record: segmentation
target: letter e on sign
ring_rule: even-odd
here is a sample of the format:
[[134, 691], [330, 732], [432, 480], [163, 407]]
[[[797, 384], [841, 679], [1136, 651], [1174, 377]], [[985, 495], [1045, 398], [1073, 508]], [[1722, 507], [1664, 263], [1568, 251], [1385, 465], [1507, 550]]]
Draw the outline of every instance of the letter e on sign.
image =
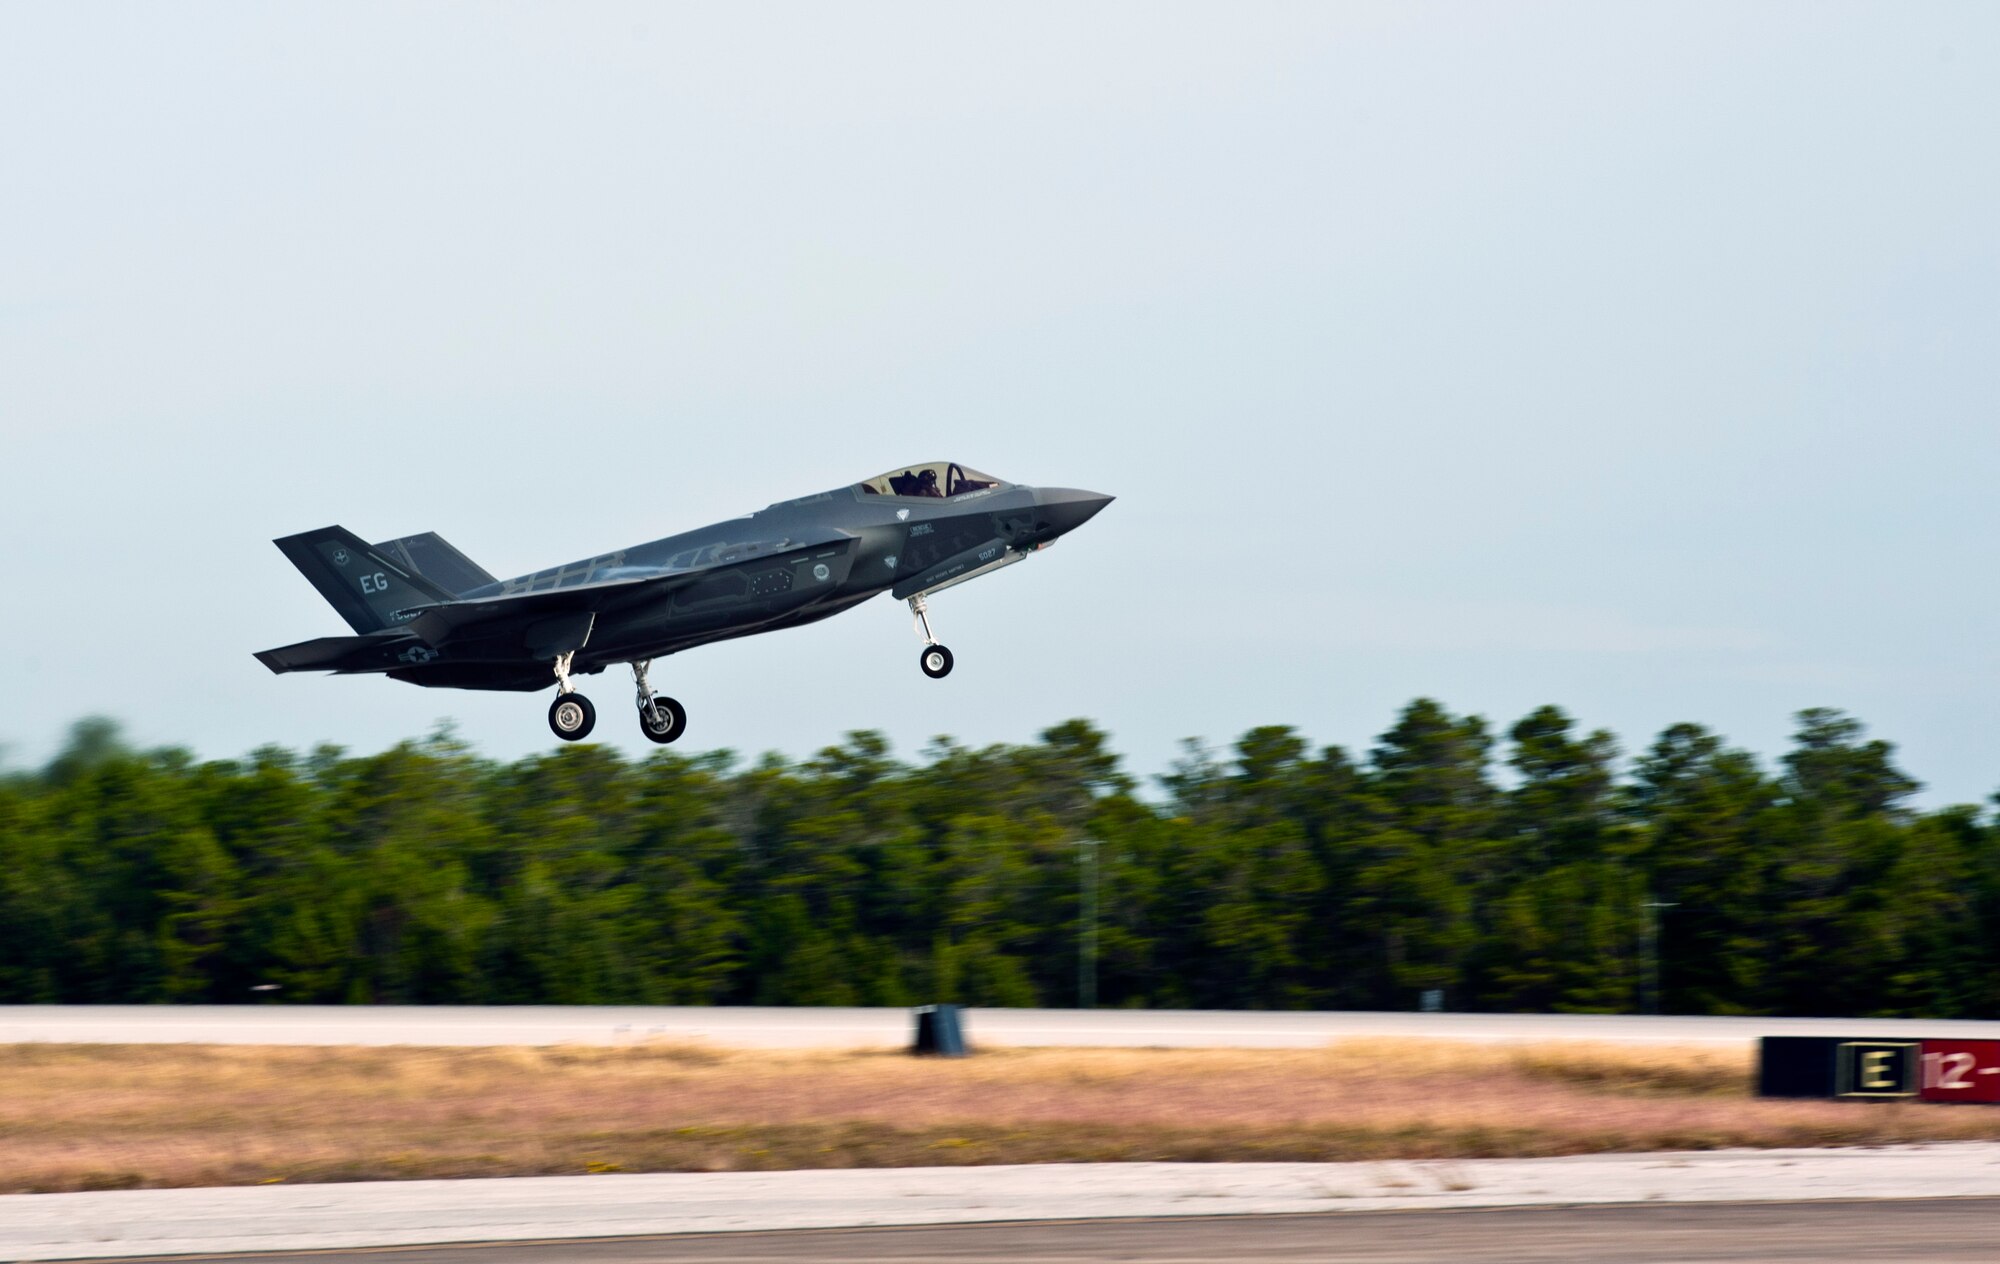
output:
[[1926, 1040], [1921, 1043], [1921, 1099], [1929, 1101], [2000, 1103], [2000, 1040]]
[[1839, 1044], [1836, 1054], [1835, 1095], [1841, 1097], [1866, 1098], [1910, 1098], [1918, 1095], [1919, 1042], [1878, 1042], [1858, 1041]]

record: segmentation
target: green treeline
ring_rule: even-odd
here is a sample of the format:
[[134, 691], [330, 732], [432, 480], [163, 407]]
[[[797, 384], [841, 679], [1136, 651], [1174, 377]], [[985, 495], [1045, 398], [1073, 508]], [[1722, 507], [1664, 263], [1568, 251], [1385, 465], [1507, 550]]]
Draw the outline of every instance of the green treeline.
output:
[[802, 763], [663, 751], [635, 764], [603, 746], [570, 747], [508, 763], [483, 760], [446, 733], [369, 756], [262, 749], [243, 761], [197, 762], [183, 751], [129, 751], [106, 721], [85, 721], [47, 768], [0, 778], [0, 1001], [813, 1004], [1074, 1005], [1086, 854], [1099, 889], [1097, 997], [1110, 1006], [1407, 1009], [1438, 988], [1450, 1009], [1624, 1011], [1644, 1009], [1654, 960], [1665, 1012], [2000, 1017], [2000, 825], [1969, 806], [1917, 813], [1890, 748], [1835, 711], [1804, 711], [1791, 750], [1771, 769], [1694, 724], [1671, 727], [1622, 772], [1614, 739], [1545, 706], [1497, 737], [1482, 720], [1416, 700], [1361, 760], [1280, 726], [1251, 730], [1221, 759], [1193, 744], [1150, 797], [1122, 772], [1104, 734], [1079, 719], [1048, 730], [1037, 744], [968, 749], [942, 739], [911, 765], [867, 732]]

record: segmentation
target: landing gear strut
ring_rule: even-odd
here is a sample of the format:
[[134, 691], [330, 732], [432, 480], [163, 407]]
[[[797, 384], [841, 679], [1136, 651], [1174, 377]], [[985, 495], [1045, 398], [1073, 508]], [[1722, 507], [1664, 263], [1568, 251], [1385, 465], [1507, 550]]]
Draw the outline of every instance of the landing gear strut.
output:
[[927, 615], [927, 602], [924, 594], [920, 593], [909, 598], [908, 603], [914, 617], [914, 628], [917, 634], [926, 644], [920, 656], [920, 666], [925, 675], [934, 679], [943, 678], [951, 672], [954, 660], [950, 650], [938, 642], [931, 630]]
[[587, 698], [576, 692], [570, 677], [570, 669], [574, 656], [574, 650], [557, 655], [553, 669], [558, 685], [558, 694], [549, 710], [549, 724], [555, 735], [564, 741], [578, 741], [588, 736], [594, 727], [595, 715], [594, 708]]
[[675, 741], [685, 729], [687, 721], [686, 712], [676, 699], [655, 694], [650, 687], [648, 676], [651, 659], [634, 661], [631, 665], [636, 688], [639, 721], [642, 734], [656, 743], [665, 744]]

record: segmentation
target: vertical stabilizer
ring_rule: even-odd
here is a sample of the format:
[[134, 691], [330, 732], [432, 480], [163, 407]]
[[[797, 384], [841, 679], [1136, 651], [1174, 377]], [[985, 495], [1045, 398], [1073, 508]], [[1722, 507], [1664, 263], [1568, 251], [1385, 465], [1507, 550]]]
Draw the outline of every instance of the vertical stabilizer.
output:
[[370, 633], [401, 624], [394, 612], [419, 605], [452, 600], [455, 595], [417, 572], [406, 558], [400, 562], [341, 527], [333, 526], [273, 541], [357, 633]]
[[494, 577], [436, 533], [428, 532], [372, 545], [376, 552], [458, 596], [497, 583]]

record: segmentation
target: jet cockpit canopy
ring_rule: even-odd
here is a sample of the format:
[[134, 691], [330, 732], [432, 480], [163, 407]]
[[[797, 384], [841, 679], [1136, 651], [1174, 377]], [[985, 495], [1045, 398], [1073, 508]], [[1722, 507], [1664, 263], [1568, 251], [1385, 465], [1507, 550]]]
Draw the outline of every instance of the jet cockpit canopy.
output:
[[1003, 481], [949, 461], [905, 467], [859, 483], [863, 494], [948, 499], [1002, 485]]

